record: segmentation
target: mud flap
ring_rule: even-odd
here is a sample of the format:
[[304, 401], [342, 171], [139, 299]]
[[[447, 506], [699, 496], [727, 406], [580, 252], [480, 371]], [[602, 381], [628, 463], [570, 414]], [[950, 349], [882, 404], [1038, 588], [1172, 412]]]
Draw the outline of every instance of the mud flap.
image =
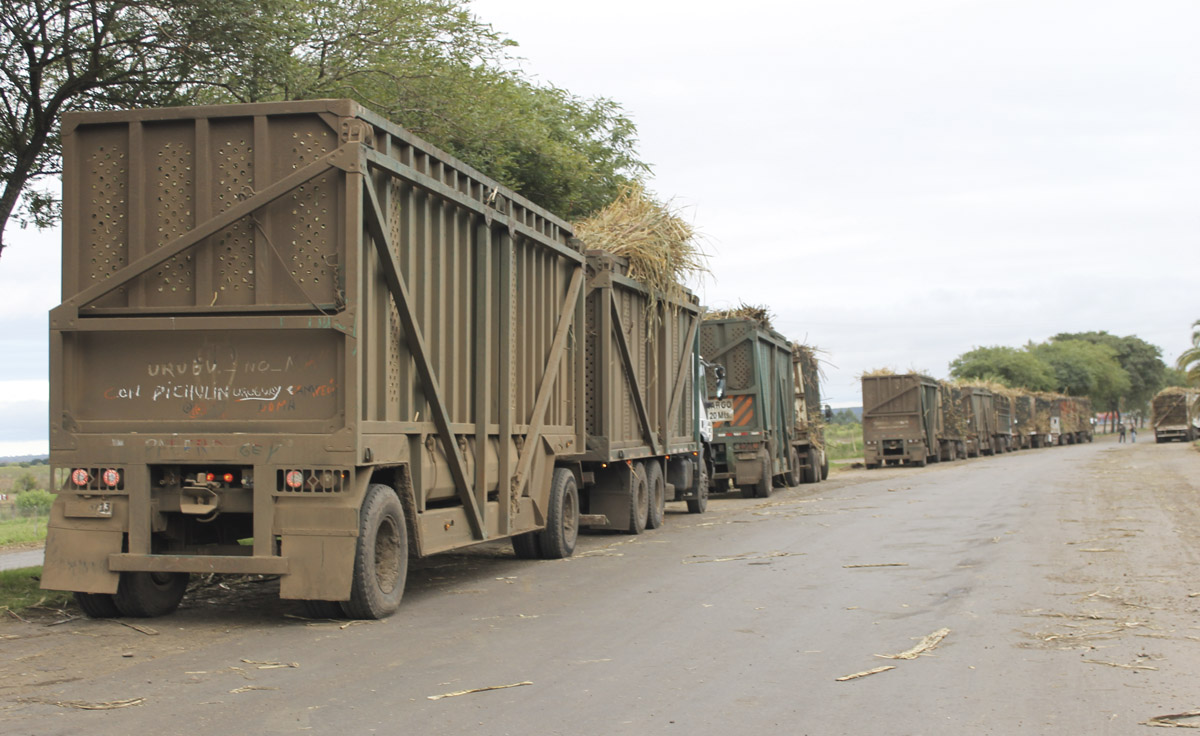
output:
[[286, 599], [321, 600], [348, 600], [350, 596], [358, 531], [358, 509], [352, 506], [332, 507], [304, 499], [289, 503], [281, 499], [276, 502], [275, 521], [281, 537], [281, 553], [288, 561], [290, 572], [282, 576], [280, 582], [280, 597]]
[[633, 481], [633, 468], [625, 462], [619, 462], [596, 474], [596, 484], [589, 489], [588, 496], [589, 500], [587, 509], [589, 515], [599, 515], [607, 517], [607, 523], [596, 525], [592, 528], [622, 531], [630, 531], [629, 517], [632, 500], [630, 495]]
[[343, 601], [349, 599], [353, 574], [357, 536], [344, 536], [340, 537], [289, 535], [284, 534], [282, 540], [282, 553], [288, 559], [291, 570], [300, 571], [282, 576], [280, 583], [280, 597], [286, 599]]
[[84, 530], [51, 526], [48, 531], [41, 582], [41, 588], [48, 590], [112, 594], [118, 591], [119, 573], [108, 570], [108, 556], [122, 552], [123, 532], [119, 530]]

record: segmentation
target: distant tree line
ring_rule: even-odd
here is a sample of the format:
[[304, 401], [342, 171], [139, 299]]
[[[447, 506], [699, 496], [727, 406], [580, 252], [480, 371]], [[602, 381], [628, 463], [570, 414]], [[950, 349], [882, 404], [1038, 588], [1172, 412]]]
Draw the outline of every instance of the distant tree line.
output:
[[950, 363], [951, 375], [956, 378], [990, 380], [1012, 387], [1036, 391], [1049, 391], [1090, 398], [1095, 409], [1112, 413], [1114, 425], [1124, 412], [1144, 412], [1151, 398], [1165, 386], [1184, 385], [1185, 375], [1164, 363], [1160, 349], [1135, 336], [1116, 336], [1104, 331], [1079, 333], [1061, 333], [1042, 343], [1031, 342], [1020, 348], [1004, 346], [979, 347], [963, 354]]
[[636, 152], [636, 127], [616, 102], [605, 98], [583, 98], [522, 74], [512, 41], [472, 14], [465, 0], [9, 0], [0, 4], [0, 254], [8, 221], [49, 227], [59, 218], [59, 199], [40, 182], [61, 172], [59, 119], [70, 111], [344, 97], [359, 101], [555, 213], [574, 221], [611, 202], [623, 185], [649, 171]]

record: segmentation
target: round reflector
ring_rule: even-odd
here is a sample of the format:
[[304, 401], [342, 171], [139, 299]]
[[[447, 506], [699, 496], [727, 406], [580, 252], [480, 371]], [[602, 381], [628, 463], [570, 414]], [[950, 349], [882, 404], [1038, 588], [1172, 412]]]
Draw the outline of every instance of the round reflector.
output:
[[210, 473], [206, 473], [205, 478], [206, 481], [211, 482], [215, 480], [215, 476], [213, 473], [209, 472]]
[[234, 480], [234, 475], [228, 472], [223, 475], [223, 481], [226, 483], [232, 483]]
[[101, 477], [104, 484], [110, 487], [116, 487], [120, 481], [120, 475], [118, 471], [110, 468], [104, 470]]
[[78, 468], [73, 471], [71, 477], [73, 483], [78, 486], [82, 487], [87, 485], [90, 479], [88, 471], [82, 468]]
[[292, 488], [300, 488], [303, 483], [303, 475], [301, 471], [293, 470], [287, 473], [285, 477], [285, 483]]

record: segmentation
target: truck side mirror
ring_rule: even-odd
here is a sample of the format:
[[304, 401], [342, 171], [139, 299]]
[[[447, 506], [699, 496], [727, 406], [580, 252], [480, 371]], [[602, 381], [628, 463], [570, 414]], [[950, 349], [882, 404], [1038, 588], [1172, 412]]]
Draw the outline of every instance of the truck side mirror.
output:
[[725, 367], [718, 364], [715, 368], [714, 372], [716, 380], [716, 390], [718, 399], [723, 399], [725, 396], [726, 388]]
[[833, 417], [833, 412], [831, 406], [827, 404], [823, 410], [823, 415], [826, 422], [832, 421]]

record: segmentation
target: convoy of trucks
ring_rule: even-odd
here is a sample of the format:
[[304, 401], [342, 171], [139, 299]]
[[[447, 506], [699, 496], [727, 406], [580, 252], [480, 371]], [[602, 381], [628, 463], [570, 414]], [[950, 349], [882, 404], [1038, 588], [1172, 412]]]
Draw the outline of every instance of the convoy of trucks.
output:
[[[701, 306], [691, 293], [671, 298], [629, 278], [627, 261], [576, 240], [569, 224], [353, 102], [330, 100], [74, 114], [64, 117], [63, 303], [51, 312], [51, 460], [57, 497], [49, 524], [42, 585], [73, 592], [88, 616], [155, 616], [175, 610], [193, 573], [279, 574], [281, 598], [301, 600], [312, 615], [378, 618], [393, 613], [402, 597], [409, 558], [507, 537], [520, 558], [561, 558], [572, 554], [581, 527], [637, 534], [663, 524], [666, 501], [684, 501], [691, 513], [703, 513], [717, 466], [741, 451], [714, 437], [706, 413], [711, 385], [701, 350]], [[738, 396], [750, 396], [761, 413], [753, 476], [738, 483], [762, 490], [819, 473], [820, 427], [796, 416], [808, 400], [790, 344], [763, 333], [775, 350], [752, 377], [734, 363]]]
[[1178, 440], [1188, 442], [1195, 441], [1200, 435], [1200, 391], [1176, 387], [1172, 387], [1163, 390], [1154, 396], [1151, 402], [1151, 424], [1154, 430], [1156, 443], [1160, 443]]
[[886, 464], [923, 466], [928, 462], [1006, 453], [1017, 449], [1092, 441], [1091, 411], [1088, 399], [1050, 394], [1036, 394], [991, 384], [952, 384], [916, 373], [904, 374], [878, 373], [862, 376], [864, 460], [866, 468], [877, 468]]
[[[711, 492], [738, 490], [744, 497], [765, 498], [777, 487], [819, 482], [829, 474], [816, 354], [754, 318], [706, 316], [696, 297], [684, 289], [669, 296], [630, 277], [629, 261], [576, 239], [571, 225], [350, 100], [323, 100], [69, 114], [63, 118], [63, 303], [50, 313], [52, 505], [42, 587], [72, 592], [89, 617], [158, 616], [177, 608], [194, 573], [278, 575], [280, 597], [298, 600], [313, 617], [382, 618], [397, 610], [411, 559], [506, 538], [521, 559], [571, 556], [582, 528], [638, 534], [663, 524], [668, 500], [703, 514]], [[1090, 438], [1087, 405], [1066, 397], [1000, 394], [913, 374], [863, 377], [866, 465], [933, 462]]]

